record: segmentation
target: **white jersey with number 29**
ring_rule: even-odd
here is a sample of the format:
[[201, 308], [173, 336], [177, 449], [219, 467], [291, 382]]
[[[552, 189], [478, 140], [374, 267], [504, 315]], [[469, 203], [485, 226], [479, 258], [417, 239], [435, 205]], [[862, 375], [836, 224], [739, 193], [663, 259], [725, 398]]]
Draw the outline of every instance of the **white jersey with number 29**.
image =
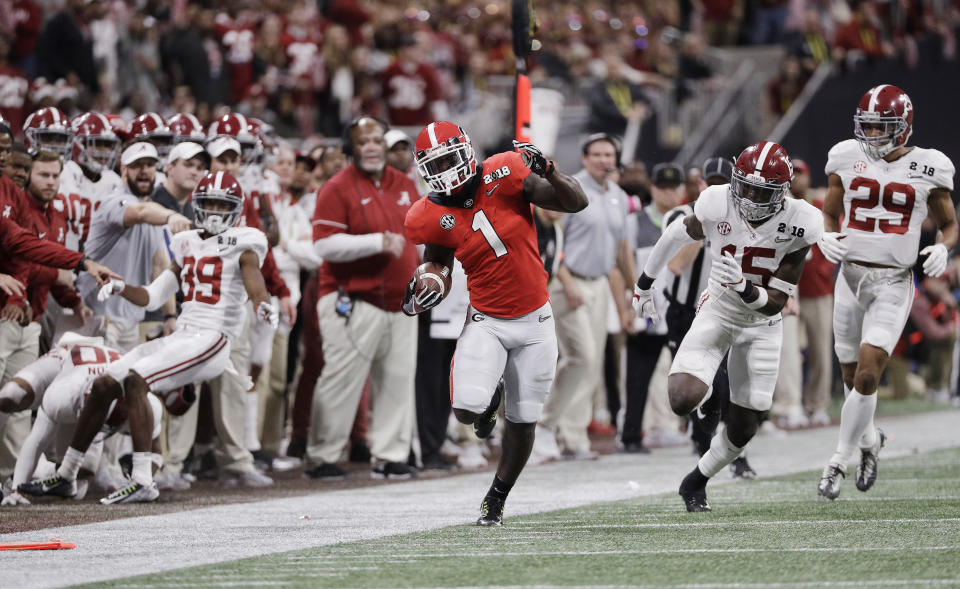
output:
[[224, 334], [232, 341], [240, 337], [246, 317], [245, 305], [248, 299], [240, 267], [240, 257], [245, 250], [252, 250], [256, 255], [261, 266], [268, 250], [266, 238], [261, 230], [242, 227], [232, 227], [219, 234], [203, 238], [198, 230], [185, 231], [174, 236], [171, 246], [176, 263], [180, 266], [181, 289], [184, 296], [181, 314], [178, 319], [178, 326], [187, 326], [213, 330]]
[[849, 248], [846, 259], [903, 268], [913, 267], [917, 259], [921, 224], [927, 218], [929, 193], [937, 188], [953, 191], [954, 164], [939, 150], [914, 147], [893, 162], [872, 159], [865, 154], [855, 138], [837, 143], [829, 152], [825, 173], [839, 175], [844, 188], [844, 218], [841, 229]]

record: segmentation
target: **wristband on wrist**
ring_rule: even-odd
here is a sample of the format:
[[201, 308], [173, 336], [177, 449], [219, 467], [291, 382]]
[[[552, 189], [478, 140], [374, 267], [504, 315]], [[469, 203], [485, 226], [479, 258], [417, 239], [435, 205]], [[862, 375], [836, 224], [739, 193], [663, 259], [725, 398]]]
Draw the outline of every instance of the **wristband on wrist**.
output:
[[165, 314], [164, 317], [164, 321], [171, 319], [177, 319], [178, 316], [175, 314]]
[[82, 255], [77, 265], [75, 266], [74, 271], [78, 273], [85, 270], [85, 264], [88, 259], [87, 255]]
[[755, 285], [751, 281], [747, 280], [745, 290], [740, 294], [741, 298], [747, 307], [752, 310], [758, 310], [764, 307], [768, 301], [768, 294], [766, 289]]
[[645, 273], [641, 273], [641, 274], [637, 281], [637, 287], [642, 290], [649, 290], [652, 286], [655, 279], [646, 275]]
[[546, 171], [545, 169], [544, 178], [547, 179], [551, 178], [554, 173], [556, 169], [555, 163], [551, 160], [547, 162]]
[[171, 212], [166, 218], [164, 223], [167, 224], [169, 224], [170, 220], [173, 216], [177, 214], [176, 212]]

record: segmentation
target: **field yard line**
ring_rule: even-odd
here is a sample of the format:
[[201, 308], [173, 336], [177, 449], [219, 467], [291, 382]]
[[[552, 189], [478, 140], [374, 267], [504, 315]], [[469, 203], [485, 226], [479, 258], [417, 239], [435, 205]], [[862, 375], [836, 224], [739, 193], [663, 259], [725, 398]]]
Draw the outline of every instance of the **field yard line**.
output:
[[[866, 524], [960, 522], [960, 518], [898, 518], [896, 519], [862, 519], [858, 520], [848, 519], [814, 520], [757, 521], [727, 522], [694, 522], [672, 523], [649, 523], [596, 525], [584, 524], [564, 525], [564, 529], [593, 529], [616, 528], [707, 527], [770, 525], [804, 525], [827, 524], [849, 524], [853, 523]], [[538, 522], [518, 522], [504, 530], [517, 530], [523, 533], [534, 533], [530, 530], [524, 528], [541, 527], [547, 527], [543, 524]]]
[[[4, 586], [26, 586], [37, 589], [108, 580], [301, 549], [469, 524], [478, 512], [480, 501], [492, 478], [489, 472], [428, 480], [417, 480], [385, 486], [327, 492], [248, 503], [215, 506], [174, 513], [0, 535], [0, 542], [28, 541], [55, 537], [78, 544], [74, 551], [6, 553], [2, 558]], [[515, 516], [672, 491], [695, 463], [689, 447], [658, 450], [649, 455], [611, 455], [595, 461], [564, 462], [529, 468], [511, 493], [506, 512], [507, 522]], [[763, 477], [821, 468], [837, 443], [837, 427], [796, 432], [785, 436], [760, 436], [750, 445], [750, 460]], [[960, 410], [943, 411], [877, 420], [889, 436], [883, 459], [960, 446], [960, 429], [956, 425]], [[859, 500], [851, 480], [842, 492]], [[722, 472], [711, 485], [730, 483], [730, 479]], [[806, 483], [814, 500], [816, 479]], [[723, 510], [723, 503], [714, 501], [714, 509]]]
[[379, 560], [387, 556], [391, 559], [408, 561], [432, 558], [445, 558], [452, 557], [461, 559], [498, 557], [587, 556], [622, 555], [660, 555], [683, 554], [717, 554], [740, 553], [744, 554], [763, 553], [828, 553], [930, 551], [943, 551], [960, 550], [960, 544], [950, 546], [897, 546], [877, 547], [873, 546], [853, 547], [846, 546], [842, 547], [780, 548], [747, 548], [659, 549], [615, 550], [570, 551], [475, 552], [471, 553], [455, 552], [444, 553], [440, 552], [409, 554], [388, 553], [346, 554], [338, 554], [339, 558], [355, 560], [374, 559]]
[[[957, 585], [957, 579], [911, 579], [909, 580], [875, 580], [828, 582], [824, 581], [808, 582], [750, 583], [728, 583], [686, 584], [670, 585], [671, 588], [684, 589], [726, 589], [759, 588], [828, 587], [896, 586]], [[663, 585], [633, 584], [628, 586], [618, 585], [577, 585], [581, 589], [661, 589]], [[498, 589], [545, 589], [552, 586], [525, 585], [523, 586], [498, 586]], [[170, 584], [150, 584], [150, 588], [167, 587], [174, 587], [178, 585]], [[458, 587], [458, 589], [485, 589], [484, 585], [474, 587]], [[141, 585], [132, 584], [130, 588], [145, 587]], [[431, 589], [445, 589], [440, 587]]]

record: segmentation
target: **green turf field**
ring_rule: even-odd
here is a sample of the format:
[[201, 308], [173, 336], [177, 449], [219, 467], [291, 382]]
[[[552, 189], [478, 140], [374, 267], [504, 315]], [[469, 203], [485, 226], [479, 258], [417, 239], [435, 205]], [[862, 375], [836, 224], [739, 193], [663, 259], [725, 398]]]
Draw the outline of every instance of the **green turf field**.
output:
[[466, 524], [433, 531], [266, 556], [98, 584], [113, 587], [233, 586], [358, 587], [573, 585], [608, 586], [789, 586], [960, 586], [960, 448], [881, 462], [879, 482], [867, 495], [856, 490], [852, 479], [845, 481], [840, 499], [832, 504], [816, 499], [817, 472], [707, 487], [713, 513], [689, 514], [683, 511], [678, 495], [667, 494], [512, 518], [507, 503], [506, 526], [501, 529], [482, 529]]

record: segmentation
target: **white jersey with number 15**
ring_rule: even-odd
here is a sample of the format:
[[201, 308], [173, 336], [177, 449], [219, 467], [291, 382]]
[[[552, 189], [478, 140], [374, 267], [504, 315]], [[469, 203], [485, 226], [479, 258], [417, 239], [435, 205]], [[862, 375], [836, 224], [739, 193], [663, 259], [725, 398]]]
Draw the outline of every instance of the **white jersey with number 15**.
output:
[[939, 150], [914, 147], [895, 161], [875, 160], [867, 156], [854, 138], [836, 144], [829, 152], [825, 173], [839, 175], [844, 188], [844, 218], [840, 232], [847, 235], [846, 239], [849, 249], [846, 259], [904, 268], [912, 267], [917, 259], [921, 225], [927, 216], [929, 193], [938, 188], [953, 191], [954, 164]]

